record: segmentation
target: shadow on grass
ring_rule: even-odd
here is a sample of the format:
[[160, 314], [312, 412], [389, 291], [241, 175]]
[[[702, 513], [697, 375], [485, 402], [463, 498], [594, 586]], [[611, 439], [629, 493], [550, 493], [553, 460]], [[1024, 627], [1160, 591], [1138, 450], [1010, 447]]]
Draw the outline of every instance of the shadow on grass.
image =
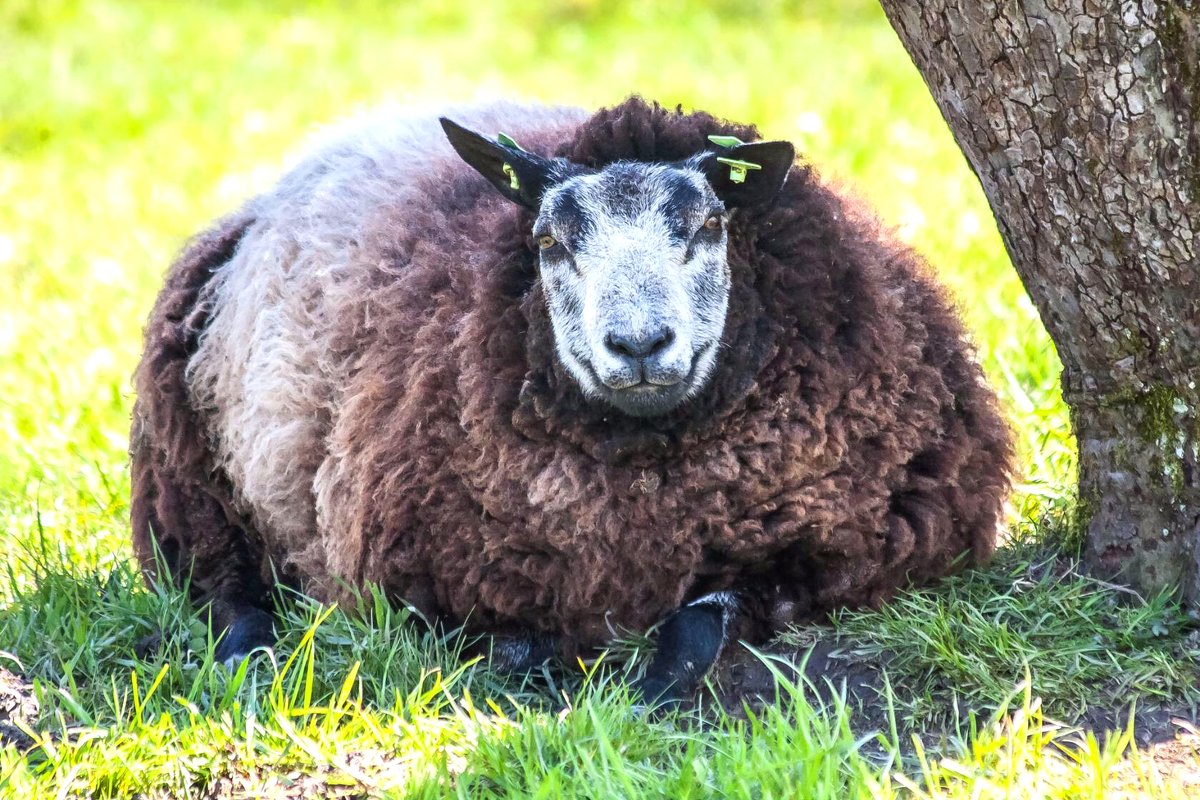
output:
[[[767, 650], [780, 670], [845, 694], [858, 730], [884, 729], [893, 712], [903, 738], [914, 732], [929, 741], [959, 739], [1012, 702], [1015, 686], [1028, 684], [1047, 716], [1064, 727], [1097, 732], [1124, 731], [1132, 723], [1133, 740], [1142, 745], [1168, 740], [1195, 725], [1200, 701], [1200, 634], [1195, 617], [1167, 594], [1144, 599], [1125, 588], [1087, 577], [1074, 559], [1040, 545], [1017, 544], [1002, 549], [989, 567], [946, 579], [934, 587], [906, 592], [878, 611], [841, 611], [828, 626], [788, 630]], [[715, 675], [721, 704], [729, 711], [746, 702], [753, 707], [772, 695], [775, 675], [755, 656], [733, 654]]]

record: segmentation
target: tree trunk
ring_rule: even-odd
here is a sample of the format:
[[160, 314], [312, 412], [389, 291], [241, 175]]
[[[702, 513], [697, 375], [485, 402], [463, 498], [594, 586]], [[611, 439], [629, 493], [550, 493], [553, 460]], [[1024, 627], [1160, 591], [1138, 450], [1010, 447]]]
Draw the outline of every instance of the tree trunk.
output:
[[1080, 503], [1089, 518], [1086, 559], [1093, 570], [1148, 591], [1177, 586], [1188, 603], [1200, 604], [1200, 452], [1200, 80], [1200, 2], [1196, 0], [1003, 0], [881, 0], [884, 10], [919, 69], [987, 195], [1013, 263], [1037, 307], [1064, 364], [1063, 390], [1078, 441]]

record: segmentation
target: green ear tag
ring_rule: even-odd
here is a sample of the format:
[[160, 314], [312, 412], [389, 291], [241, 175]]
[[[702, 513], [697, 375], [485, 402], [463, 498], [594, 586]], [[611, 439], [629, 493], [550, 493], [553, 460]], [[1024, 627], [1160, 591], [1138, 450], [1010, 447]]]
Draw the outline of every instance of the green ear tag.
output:
[[498, 142], [502, 145], [520, 151], [525, 152], [523, 148], [510, 136], [502, 132], [498, 132], [496, 137]]
[[744, 144], [744, 142], [735, 136], [717, 135], [711, 135], [707, 137], [710, 142], [720, 147], [727, 148], [732, 148]]
[[520, 187], [520, 182], [518, 177], [515, 172], [509, 164], [505, 163], [503, 166], [503, 171], [509, 178], [510, 184], [510, 188], [515, 191], [519, 191]]
[[[505, 147], [525, 152], [515, 140], [510, 136], [502, 132], [498, 132], [496, 137], [499, 144]], [[503, 166], [503, 173], [509, 177], [510, 187], [513, 191], [520, 191], [520, 182], [518, 177], [510, 164], [506, 163]]]
[[718, 157], [716, 161], [730, 166], [730, 181], [734, 183], [744, 183], [746, 179], [748, 170], [762, 170], [761, 165], [752, 162], [722, 157]]

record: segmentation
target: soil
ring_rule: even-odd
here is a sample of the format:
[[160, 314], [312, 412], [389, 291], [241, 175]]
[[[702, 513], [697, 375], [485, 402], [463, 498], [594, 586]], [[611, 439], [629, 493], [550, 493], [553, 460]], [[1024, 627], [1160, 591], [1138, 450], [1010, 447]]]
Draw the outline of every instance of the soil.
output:
[[842, 693], [853, 709], [856, 724], [863, 729], [887, 729], [887, 716], [879, 701], [883, 688], [883, 675], [887, 660], [867, 661], [843, 657], [836, 642], [821, 640], [802, 650], [769, 649], [757, 655], [744, 647], [731, 648], [723, 654], [712, 675], [719, 701], [726, 712], [735, 717], [744, 718], [747, 714], [760, 712], [767, 704], [780, 702], [776, 670], [791, 683], [799, 683], [806, 678], [805, 685], [815, 691], [816, 697], [808, 696], [808, 700], [827, 704]]
[[21, 750], [27, 750], [34, 745], [34, 741], [20, 726], [30, 727], [36, 722], [39, 711], [39, 704], [33, 692], [33, 686], [21, 677], [4, 668], [0, 668], [0, 746], [14, 746]]
[[[889, 731], [889, 716], [884, 702], [884, 675], [890, 659], [887, 654], [870, 659], [853, 656], [840, 649], [836, 641], [817, 639], [809, 646], [798, 649], [775, 649], [762, 652], [775, 670], [794, 684], [803, 676], [813, 691], [805, 693], [809, 702], [829, 703], [837, 696], [844, 697], [851, 710], [851, 725], [857, 735]], [[1168, 786], [1200, 788], [1200, 708], [1187, 704], [1152, 704], [1143, 697], [1133, 709], [1133, 742], [1140, 754], [1148, 757], [1160, 780]], [[742, 646], [724, 653], [713, 674], [716, 696], [725, 711], [737, 718], [760, 712], [767, 704], [781, 702], [777, 676], [762, 658]], [[1093, 733], [1103, 743], [1106, 734], [1124, 731], [1129, 726], [1131, 707], [1093, 707], [1068, 726], [1082, 734]], [[954, 732], [927, 726], [920, 729], [901, 727], [898, 733], [902, 746], [916, 733], [934, 753], [939, 742], [946, 742]], [[1112, 778], [1118, 784], [1140, 785], [1133, 765], [1127, 758]], [[991, 718], [991, 709], [982, 709], [977, 716], [984, 721]], [[1065, 736], [1057, 741], [1068, 746], [1076, 737]], [[893, 693], [904, 691], [893, 683]], [[864, 754], [873, 755], [869, 743]], [[963, 708], [964, 719], [970, 709]]]
[[[353, 754], [339, 771], [327, 766], [269, 772], [258, 766], [245, 768], [235, 762], [229, 771], [213, 780], [198, 796], [204, 800], [250, 800], [254, 798], [269, 798], [273, 800], [305, 800], [318, 797], [327, 800], [357, 800], [380, 796], [346, 773], [361, 765], [357, 762], [369, 759], [369, 755]], [[375, 780], [379, 779], [378, 770], [372, 770]]]
[[[815, 690], [819, 702], [828, 702], [843, 692], [852, 710], [854, 727], [864, 731], [888, 729], [888, 714], [881, 700], [884, 694], [884, 675], [890, 660], [887, 654], [868, 659], [847, 654], [835, 640], [817, 640], [811, 646], [797, 650], [769, 650], [764, 653], [778, 672], [794, 682], [802, 675]], [[759, 710], [768, 702], [778, 702], [776, 676], [761, 658], [742, 646], [723, 655], [714, 672], [719, 701], [726, 711], [736, 716]], [[1134, 740], [1140, 747], [1174, 740], [1185, 725], [1200, 730], [1200, 709], [1188, 704], [1155, 704], [1142, 697], [1134, 711]], [[1090, 708], [1078, 719], [1071, 722], [1072, 727], [1101, 734], [1125, 729], [1129, 722], [1130, 706]], [[981, 719], [990, 718], [991, 709], [977, 709]], [[961, 708], [963, 718], [973, 709]], [[893, 693], [903, 692], [902, 687], [893, 686]], [[927, 735], [936, 731], [913, 731]]]

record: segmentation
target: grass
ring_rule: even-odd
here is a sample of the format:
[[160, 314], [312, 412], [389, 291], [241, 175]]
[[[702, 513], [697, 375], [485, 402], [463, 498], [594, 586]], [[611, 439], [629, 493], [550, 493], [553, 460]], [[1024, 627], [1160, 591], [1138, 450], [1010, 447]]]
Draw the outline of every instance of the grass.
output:
[[896, 674], [905, 676], [903, 710], [909, 722], [943, 720], [969, 709], [988, 713], [1003, 704], [1014, 687], [1032, 670], [1046, 711], [1059, 718], [1075, 720], [1094, 710], [1119, 708], [1133, 698], [1145, 703], [1200, 700], [1200, 689], [1196, 685], [1200, 643], [1189, 637], [1195, 622], [1168, 594], [1140, 600], [1079, 573], [1075, 564], [1057, 553], [1014, 545], [995, 560], [989, 569], [949, 578], [934, 589], [908, 592], [878, 612], [846, 611], [836, 616], [833, 624], [854, 660], [878, 661]]
[[[37, 576], [40, 589], [10, 606], [0, 620], [3, 641], [15, 643], [21, 667], [36, 678], [45, 731], [27, 757], [11, 746], [0, 754], [0, 786], [14, 798], [64, 792], [102, 796], [177, 797], [213, 791], [223, 796], [347, 796], [394, 791], [413, 797], [910, 797], [1045, 797], [1059, 786], [1079, 797], [1105, 797], [1131, 746], [1128, 733], [1102, 741], [1076, 736], [1047, 719], [1031, 692], [1007, 690], [993, 722], [949, 745], [957, 758], [934, 758], [890, 729], [865, 735], [855, 730], [850, 710], [839, 698], [823, 704], [808, 686], [782, 678], [781, 701], [744, 720], [719, 715], [702, 726], [688, 720], [654, 721], [632, 714], [622, 685], [623, 667], [596, 668], [552, 676], [555, 686], [535, 675], [517, 682], [459, 663], [456, 635], [421, 634], [379, 596], [367, 596], [358, 614], [348, 615], [302, 600], [288, 606], [277, 656], [245, 662], [233, 675], [214, 665], [204, 629], [183, 613], [180, 596], [137, 591], [135, 575], [123, 570], [104, 581], [60, 563]], [[156, 628], [175, 632], [150, 659], [130, 657], [136, 639]], [[1173, 796], [1146, 774], [1120, 783], [1133, 796]]]
[[[1185, 789], [1161, 779], [1129, 733], [1090, 739], [1050, 721], [1078, 716], [1088, 705], [1195, 701], [1197, 660], [1191, 620], [1167, 598], [1140, 599], [1082, 578], [1046, 554], [1072, 549], [1058, 531], [1070, 524], [1074, 447], [1058, 390], [1058, 359], [1005, 256], [983, 196], [893, 33], [872, 0], [607, 3], [590, 0], [473, 4], [340, 2], [174, 3], [62, 0], [8, 0], [0, 6], [0, 464], [0, 665], [29, 677], [40, 704], [36, 747], [0, 749], [0, 796], [300, 796], [320, 792], [433, 796], [1030, 797], [1175, 796]], [[852, 709], [785, 681], [782, 701], [749, 718], [650, 720], [632, 715], [620, 681], [637, 659], [508, 680], [461, 662], [455, 633], [421, 634], [378, 597], [365, 597], [359, 615], [291, 602], [275, 660], [259, 659], [232, 676], [213, 666], [208, 635], [176, 593], [146, 591], [131, 564], [127, 536], [129, 376], [140, 349], [140, 328], [167, 264], [186, 236], [267, 184], [314, 128], [380, 102], [428, 102], [504, 94], [599, 106], [633, 93], [757, 122], [768, 135], [789, 138], [829, 177], [870, 198], [885, 219], [929, 258], [957, 298], [1018, 435], [1024, 471], [1013, 506], [1017, 539], [990, 569], [903, 597], [883, 611], [841, 615], [835, 632], [847, 654], [889, 667], [891, 722], [864, 732]], [[138, 642], [158, 630], [166, 634], [154, 655], [137, 658]], [[977, 712], [942, 735], [955, 707]]]

